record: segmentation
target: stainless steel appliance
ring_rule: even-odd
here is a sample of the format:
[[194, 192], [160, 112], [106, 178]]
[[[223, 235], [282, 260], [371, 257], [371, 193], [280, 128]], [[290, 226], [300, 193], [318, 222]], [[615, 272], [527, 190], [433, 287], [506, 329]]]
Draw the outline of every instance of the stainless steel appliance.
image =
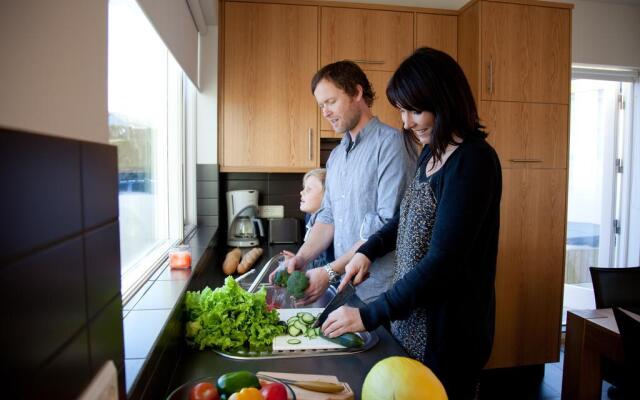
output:
[[258, 212], [258, 198], [259, 192], [256, 190], [235, 190], [226, 193], [227, 205], [228, 227], [228, 236], [227, 245], [235, 247], [251, 247], [259, 245], [259, 237], [264, 237], [264, 230], [261, 220], [257, 218]]

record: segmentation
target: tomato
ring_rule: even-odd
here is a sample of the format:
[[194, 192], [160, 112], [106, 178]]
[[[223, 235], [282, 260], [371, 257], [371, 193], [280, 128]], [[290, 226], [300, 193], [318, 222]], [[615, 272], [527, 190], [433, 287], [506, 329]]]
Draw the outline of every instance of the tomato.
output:
[[261, 392], [265, 400], [287, 400], [287, 391], [285, 387], [282, 383], [276, 382], [271, 383], [264, 383], [262, 386]]
[[195, 385], [190, 392], [189, 400], [218, 400], [219, 398], [218, 393], [216, 388], [213, 384], [206, 382], [202, 382]]

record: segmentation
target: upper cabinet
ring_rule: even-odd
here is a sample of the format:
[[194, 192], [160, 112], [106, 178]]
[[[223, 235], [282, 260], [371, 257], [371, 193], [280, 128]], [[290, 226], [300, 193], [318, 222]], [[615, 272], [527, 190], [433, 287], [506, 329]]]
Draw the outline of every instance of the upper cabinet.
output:
[[413, 13], [407, 12], [372, 10], [331, 7], [321, 7], [321, 65], [347, 59], [356, 62], [365, 70], [386, 71], [393, 72], [404, 58], [411, 54], [413, 47]]
[[431, 47], [445, 52], [457, 60], [457, 17], [453, 15], [444, 15], [434, 14], [416, 13], [416, 48], [425, 47]]
[[492, 2], [481, 2], [481, 67], [482, 83], [480, 88], [483, 100], [501, 100], [568, 104], [568, 96], [570, 73], [570, 49], [571, 13], [570, 9], [541, 6]]
[[285, 172], [306, 171], [319, 165], [318, 107], [310, 91], [310, 81], [318, 66], [318, 6], [226, 2], [224, 6], [224, 28], [221, 52], [223, 59], [219, 145], [221, 171]]

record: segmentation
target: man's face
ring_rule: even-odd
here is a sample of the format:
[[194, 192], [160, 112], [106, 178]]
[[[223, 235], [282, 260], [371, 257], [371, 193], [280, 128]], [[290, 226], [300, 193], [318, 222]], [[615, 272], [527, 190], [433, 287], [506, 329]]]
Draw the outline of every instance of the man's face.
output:
[[354, 98], [349, 95], [330, 81], [326, 79], [322, 79], [317, 85], [314, 91], [314, 95], [324, 117], [331, 125], [334, 131], [338, 133], [344, 133], [354, 128], [357, 124], [361, 116], [361, 112]]

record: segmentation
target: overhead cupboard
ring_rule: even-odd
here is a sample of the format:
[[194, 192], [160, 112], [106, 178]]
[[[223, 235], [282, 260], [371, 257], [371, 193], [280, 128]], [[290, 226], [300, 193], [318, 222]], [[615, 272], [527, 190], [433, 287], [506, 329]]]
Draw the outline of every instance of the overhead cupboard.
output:
[[416, 47], [429, 46], [445, 51], [458, 61], [466, 74], [477, 102], [481, 120], [490, 134], [488, 139], [498, 152], [503, 170], [503, 187], [500, 242], [496, 282], [496, 336], [488, 368], [536, 365], [559, 360], [566, 217], [568, 130], [569, 121], [571, 4], [526, 0], [473, 0], [459, 10], [439, 10], [371, 4], [284, 0], [225, 1], [220, 2], [219, 91], [219, 161], [222, 172], [305, 172], [320, 165], [320, 141], [338, 137], [322, 117], [311, 91], [310, 81], [314, 73], [325, 64], [345, 59], [358, 63], [372, 82], [376, 93], [373, 111], [384, 123], [400, 128], [399, 112], [386, 100], [386, 85], [394, 70]]

